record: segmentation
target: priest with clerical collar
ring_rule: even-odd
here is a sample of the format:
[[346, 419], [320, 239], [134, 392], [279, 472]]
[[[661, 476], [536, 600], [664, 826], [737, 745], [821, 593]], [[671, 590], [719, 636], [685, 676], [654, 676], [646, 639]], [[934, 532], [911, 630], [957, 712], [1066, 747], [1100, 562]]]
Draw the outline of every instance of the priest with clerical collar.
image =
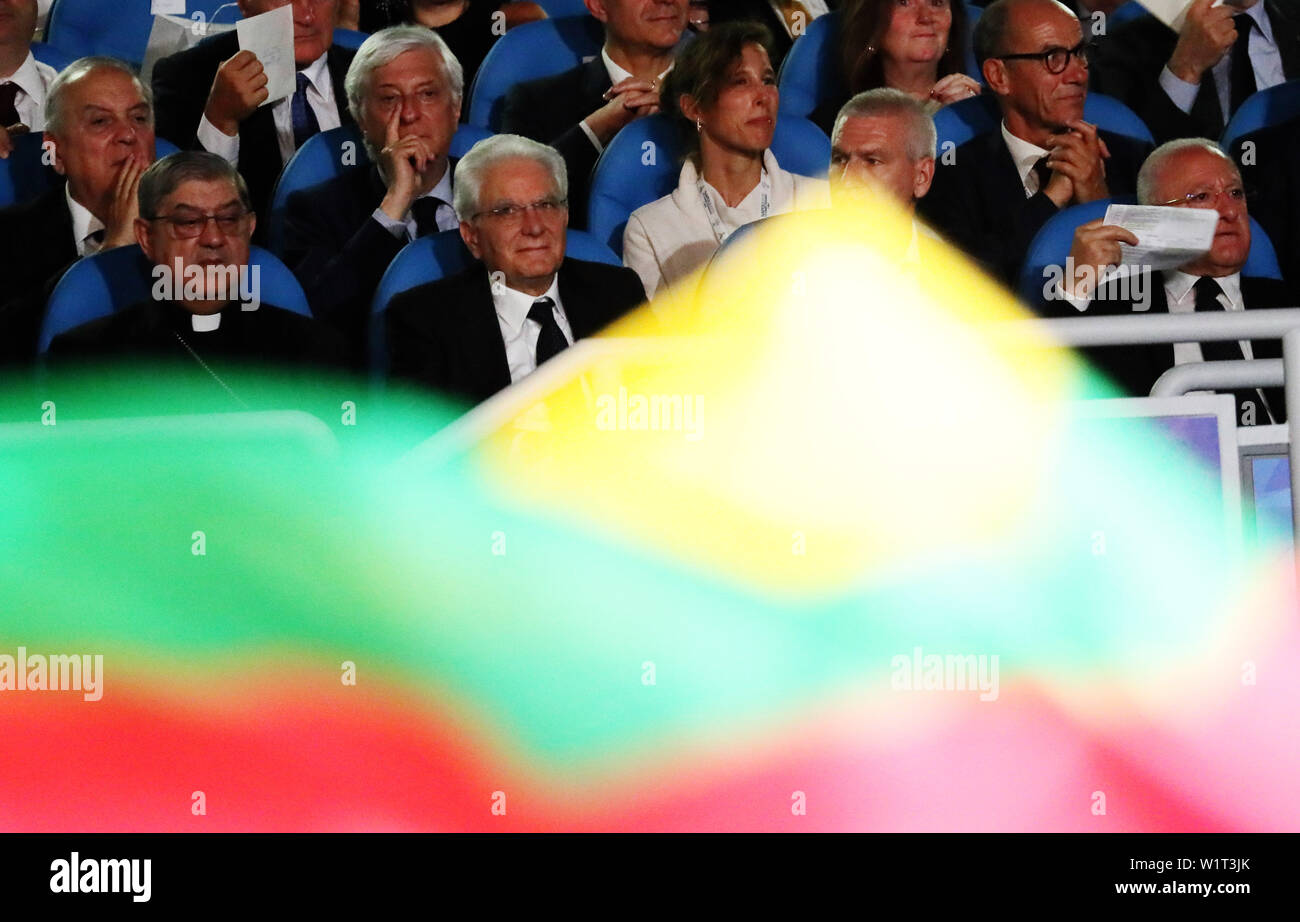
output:
[[126, 354], [173, 358], [202, 365], [211, 359], [231, 359], [268, 364], [298, 363], [333, 364], [342, 352], [336, 336], [312, 319], [261, 301], [258, 268], [249, 266], [250, 242], [256, 223], [246, 184], [235, 168], [218, 155], [205, 152], [180, 152], [159, 160], [141, 176], [135, 235], [145, 257], [153, 264], [151, 298], [57, 336], [50, 345], [51, 357], [104, 358]]

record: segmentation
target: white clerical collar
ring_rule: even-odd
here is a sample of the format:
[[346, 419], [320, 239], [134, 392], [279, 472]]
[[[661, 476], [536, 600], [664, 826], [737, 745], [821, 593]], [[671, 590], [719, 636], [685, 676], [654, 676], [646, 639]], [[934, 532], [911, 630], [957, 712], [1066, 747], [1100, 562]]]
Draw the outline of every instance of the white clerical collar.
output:
[[[600, 50], [602, 59], [613, 86], [633, 76], [633, 74], [614, 62], [604, 47]], [[661, 84], [663, 79], [672, 69], [671, 63], [668, 68], [658, 75], [657, 79]]]
[[[1177, 270], [1166, 270], [1164, 274], [1164, 285], [1167, 297], [1173, 301], [1182, 301], [1201, 277], [1193, 275]], [[1223, 292], [1234, 305], [1242, 304], [1240, 289], [1240, 272], [1225, 276], [1215, 278]]]
[[540, 298], [550, 298], [557, 306], [561, 305], [559, 296], [557, 271], [549, 288], [544, 294], [536, 296], [515, 290], [502, 283], [492, 285], [492, 296], [497, 315], [513, 334], [518, 334], [534, 302]]
[[1037, 146], [1014, 135], [1010, 132], [1004, 120], [1001, 124], [1001, 130], [1002, 136], [1015, 165], [1022, 184], [1024, 184], [1028, 175], [1039, 160], [1048, 154], [1047, 150]]
[[74, 242], [80, 255], [86, 255], [87, 243], [87, 238], [96, 233], [105, 229], [105, 225], [84, 206], [71, 196], [70, 185], [65, 185], [65, 197], [71, 216]]
[[45, 101], [45, 84], [42, 78], [33, 54], [29, 51], [21, 65], [10, 75], [6, 77], [0, 77], [0, 82], [11, 82], [15, 84], [43, 110]]
[[221, 319], [221, 313], [217, 312], [212, 314], [191, 314], [191, 320], [192, 330], [195, 332], [210, 332], [215, 331], [219, 328]]

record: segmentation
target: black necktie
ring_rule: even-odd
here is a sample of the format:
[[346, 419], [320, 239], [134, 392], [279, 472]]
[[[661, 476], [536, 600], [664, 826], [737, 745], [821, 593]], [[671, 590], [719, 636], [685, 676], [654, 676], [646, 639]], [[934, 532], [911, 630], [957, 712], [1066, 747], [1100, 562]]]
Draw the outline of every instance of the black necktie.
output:
[[1032, 168], [1032, 172], [1038, 177], [1039, 182], [1038, 191], [1044, 192], [1049, 181], [1052, 172], [1047, 164], [1048, 156], [1045, 155], [1035, 162]]
[[422, 237], [438, 233], [440, 229], [436, 221], [438, 209], [448, 204], [441, 199], [431, 196], [425, 196], [415, 200], [411, 206], [411, 213], [415, 220], [417, 228], [417, 237]]
[[[1217, 281], [1210, 277], [1200, 277], [1194, 285], [1195, 295], [1195, 311], [1200, 312], [1224, 312], [1225, 309], [1219, 299], [1222, 289]], [[1238, 342], [1230, 340], [1201, 343], [1202, 354], [1205, 361], [1244, 360], [1244, 355]]]
[[539, 366], [563, 350], [569, 345], [554, 316], [554, 300], [544, 297], [535, 300], [528, 313], [528, 318], [540, 324], [541, 328], [536, 350], [536, 361]]
[[297, 80], [297, 88], [292, 98], [291, 105], [291, 118], [295, 150], [301, 147], [305, 141], [320, 132], [319, 123], [314, 111], [309, 103], [306, 95], [310, 82], [305, 74], [298, 72], [296, 76]]
[[20, 120], [15, 106], [16, 98], [19, 88], [16, 83], [6, 82], [0, 85], [0, 128], [6, 128], [18, 124]]
[[1225, 120], [1235, 113], [1243, 101], [1256, 91], [1257, 86], [1249, 52], [1249, 42], [1251, 30], [1255, 23], [1249, 14], [1242, 13], [1233, 16], [1233, 22], [1237, 32], [1237, 38], [1231, 51], [1229, 76], [1230, 82], [1230, 112], [1225, 115]]

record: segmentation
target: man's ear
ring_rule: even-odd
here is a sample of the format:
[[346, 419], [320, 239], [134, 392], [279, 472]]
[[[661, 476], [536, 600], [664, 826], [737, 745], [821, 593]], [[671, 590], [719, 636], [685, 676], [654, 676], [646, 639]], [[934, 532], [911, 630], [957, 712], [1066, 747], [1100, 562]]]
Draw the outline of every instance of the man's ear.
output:
[[150, 228], [150, 222], [142, 217], [136, 217], [133, 227], [136, 240], [147, 258], [152, 262], [154, 261], [154, 256], [152, 244], [149, 234]]
[[935, 159], [931, 157], [925, 157], [914, 163], [914, 181], [913, 198], [918, 201], [927, 194], [932, 183], [935, 169]]
[[1005, 62], [999, 59], [989, 58], [984, 61], [981, 69], [986, 85], [998, 95], [1008, 95], [1010, 91], [1009, 81]]
[[43, 136], [43, 146], [47, 149], [52, 152], [53, 156], [52, 166], [57, 173], [61, 175], [66, 175], [66, 168], [59, 154], [57, 139], [47, 131]]
[[249, 230], [248, 235], [250, 239], [254, 234], [257, 224], [257, 218], [255, 212], [250, 211], [248, 218], [249, 222]]
[[602, 23], [608, 22], [608, 13], [606, 7], [606, 0], [584, 0], [585, 5], [592, 16]]
[[476, 260], [482, 260], [482, 252], [478, 244], [478, 236], [477, 231], [471, 222], [461, 220], [459, 228], [461, 236], [464, 243]]

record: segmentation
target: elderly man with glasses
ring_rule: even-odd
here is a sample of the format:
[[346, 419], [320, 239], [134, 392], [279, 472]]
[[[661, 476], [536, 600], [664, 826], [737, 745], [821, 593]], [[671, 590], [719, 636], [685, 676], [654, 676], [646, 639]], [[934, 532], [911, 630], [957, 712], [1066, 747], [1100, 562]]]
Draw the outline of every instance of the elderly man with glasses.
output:
[[[1121, 244], [1137, 245], [1138, 239], [1130, 230], [1094, 219], [1076, 229], [1067, 267], [1073, 270], [1048, 305], [1048, 312], [1059, 316], [1122, 315], [1137, 311], [1153, 313], [1229, 312], [1294, 306], [1299, 302], [1291, 285], [1275, 279], [1244, 274], [1251, 243], [1248, 196], [1235, 163], [1213, 142], [1195, 138], [1169, 141], [1151, 153], [1137, 177], [1139, 203], [1172, 208], [1211, 209], [1219, 213], [1210, 251], [1175, 270], [1141, 272], [1137, 277], [1098, 284], [1106, 269], [1121, 263]], [[1281, 358], [1281, 343], [1276, 340], [1112, 347], [1090, 350], [1089, 357], [1104, 370], [1131, 396], [1147, 396], [1159, 375], [1175, 365], [1203, 361]], [[1235, 393], [1241, 426], [1286, 421], [1281, 389], [1250, 389]]]
[[135, 238], [153, 267], [152, 299], [59, 335], [51, 342], [50, 353], [53, 359], [104, 359], [129, 355], [177, 361], [205, 373], [224, 360], [273, 364], [296, 363], [331, 364], [341, 358], [342, 346], [333, 334], [311, 319], [260, 301], [260, 274], [249, 265], [250, 241], [256, 222], [246, 184], [236, 168], [218, 155], [206, 152], [182, 152], [165, 157], [146, 170], [139, 184], [139, 216], [134, 223]]
[[974, 45], [984, 78], [1002, 113], [1001, 127], [941, 155], [929, 196], [921, 202], [921, 213], [942, 233], [981, 262], [995, 277], [1013, 283], [1032, 237], [1053, 214], [1067, 206], [1134, 191], [1137, 171], [1151, 145], [1096, 128], [1081, 118], [1087, 93], [1090, 52], [1076, 16], [1057, 0], [997, 0], [985, 10], [976, 28]]
[[478, 142], [458, 164], [454, 199], [462, 238], [477, 262], [463, 273], [411, 289], [394, 298], [386, 314], [391, 374], [475, 404], [524, 377], [578, 339], [592, 335], [645, 300], [644, 289], [632, 269], [567, 258], [565, 251], [568, 185], [563, 157], [553, 148], [516, 135], [503, 134]]

